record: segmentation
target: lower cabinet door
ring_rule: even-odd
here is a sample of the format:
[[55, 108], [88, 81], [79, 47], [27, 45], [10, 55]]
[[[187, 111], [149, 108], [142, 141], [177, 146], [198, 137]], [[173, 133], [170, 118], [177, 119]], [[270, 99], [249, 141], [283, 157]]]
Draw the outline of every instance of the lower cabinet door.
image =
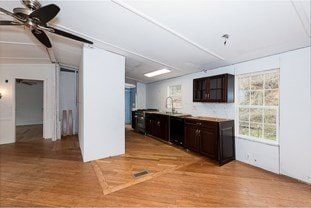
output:
[[201, 129], [200, 127], [200, 139], [201, 137], [200, 146], [200, 153], [212, 159], [214, 159], [218, 160], [218, 140], [217, 129], [213, 128], [206, 128], [202, 127]]
[[199, 152], [200, 147], [199, 142], [200, 142], [199, 139], [200, 139], [198, 134], [198, 130], [196, 126], [195, 125], [187, 124], [185, 126], [185, 147], [192, 151]]

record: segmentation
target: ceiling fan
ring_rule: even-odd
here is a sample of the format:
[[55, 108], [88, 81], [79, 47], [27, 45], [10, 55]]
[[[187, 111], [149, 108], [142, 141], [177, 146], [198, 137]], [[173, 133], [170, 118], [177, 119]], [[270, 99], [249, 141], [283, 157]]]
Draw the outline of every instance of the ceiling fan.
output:
[[56, 16], [60, 10], [58, 6], [54, 4], [50, 4], [45, 6], [41, 6], [40, 2], [37, 0], [22, 0], [22, 2], [26, 8], [14, 8], [13, 13], [4, 9], [0, 7], [0, 11], [14, 18], [14, 21], [6, 20], [0, 20], [0, 26], [24, 26], [30, 29], [33, 35], [44, 45], [48, 48], [53, 47], [48, 37], [45, 32], [45, 31], [53, 33], [62, 36], [89, 44], [93, 44], [93, 42], [72, 34], [52, 27], [48, 25], [48, 22]]

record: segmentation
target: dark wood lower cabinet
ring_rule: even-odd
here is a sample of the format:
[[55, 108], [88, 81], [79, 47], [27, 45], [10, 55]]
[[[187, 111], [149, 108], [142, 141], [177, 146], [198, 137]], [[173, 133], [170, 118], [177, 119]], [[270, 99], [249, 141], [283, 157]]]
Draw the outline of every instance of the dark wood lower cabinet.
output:
[[[195, 151], [193, 152], [198, 152], [200, 148], [199, 145], [200, 145], [199, 141], [198, 130], [196, 126], [197, 125], [190, 124], [188, 124], [184, 126], [185, 131], [185, 142], [184, 146], [190, 150]], [[192, 138], [190, 139], [186, 139], [187, 138]]]
[[158, 114], [146, 113], [146, 118], [145, 122], [146, 128], [146, 134], [159, 138], [163, 140], [168, 141], [169, 139], [169, 116]]
[[185, 119], [185, 147], [188, 149], [206, 156], [212, 159], [217, 160], [220, 165], [222, 165], [235, 159], [235, 154], [234, 121], [232, 120], [218, 122], [210, 121], [206, 121], [191, 119]]
[[200, 149], [199, 148], [200, 153], [212, 159], [217, 159], [217, 154], [218, 148], [217, 149], [218, 142], [218, 138], [217, 131], [215, 128], [211, 128], [202, 127], [199, 131]]

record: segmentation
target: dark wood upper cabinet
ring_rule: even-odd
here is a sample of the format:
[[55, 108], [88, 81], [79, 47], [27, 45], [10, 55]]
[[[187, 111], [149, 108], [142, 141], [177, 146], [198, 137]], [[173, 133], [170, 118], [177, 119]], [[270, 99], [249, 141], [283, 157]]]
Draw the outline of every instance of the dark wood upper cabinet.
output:
[[193, 80], [193, 102], [223, 102], [227, 103], [234, 102], [234, 75], [228, 74], [223, 74], [215, 76], [201, 78]]
[[207, 87], [207, 80], [205, 78], [201, 78], [199, 79], [195, 79], [193, 83], [193, 100], [194, 102], [198, 102], [207, 101], [208, 96]]

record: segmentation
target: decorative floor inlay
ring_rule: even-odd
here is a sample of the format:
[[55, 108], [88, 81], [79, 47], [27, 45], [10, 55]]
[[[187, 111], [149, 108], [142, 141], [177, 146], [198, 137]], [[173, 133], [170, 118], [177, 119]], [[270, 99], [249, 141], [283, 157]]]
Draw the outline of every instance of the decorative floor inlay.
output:
[[[152, 138], [141, 135], [136, 136], [127, 141], [127, 146], [131, 146], [126, 149], [126, 155], [97, 160], [92, 162], [93, 167], [104, 194], [105, 195], [151, 179], [191, 164], [199, 161], [200, 157], [188, 153], [182, 150], [169, 145]], [[133, 177], [133, 175], [142, 171], [143, 170], [148, 170], [148, 174], [145, 174], [139, 177]]]

